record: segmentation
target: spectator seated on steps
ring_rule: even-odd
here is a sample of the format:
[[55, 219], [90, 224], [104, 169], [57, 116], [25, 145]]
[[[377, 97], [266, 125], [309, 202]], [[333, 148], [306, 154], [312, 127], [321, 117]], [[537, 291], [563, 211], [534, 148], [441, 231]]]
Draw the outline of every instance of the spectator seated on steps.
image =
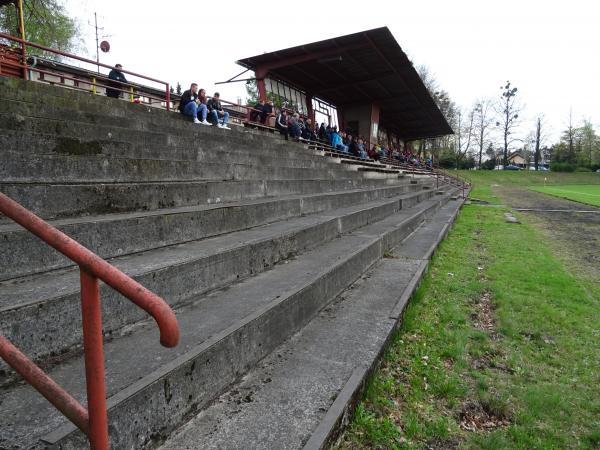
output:
[[305, 122], [301, 137], [305, 140], [310, 141], [316, 141], [316, 134], [313, 128], [312, 122], [310, 118], [307, 118]]
[[227, 125], [229, 116], [228, 112], [224, 111], [220, 102], [220, 95], [217, 91], [213, 96], [207, 103], [209, 118], [213, 125], [216, 125], [220, 128], [229, 130], [230, 129]]
[[365, 161], [369, 157], [365, 148], [365, 144], [363, 139], [359, 137], [357, 147], [358, 147], [358, 151], [360, 158], [365, 159]]
[[343, 142], [342, 138], [339, 133], [338, 133], [336, 128], [333, 128], [331, 132], [331, 144], [330, 144], [332, 147], [345, 153], [348, 153], [348, 148]]
[[261, 116], [263, 113], [265, 104], [264, 100], [260, 99], [259, 99], [256, 104], [250, 112], [250, 121], [253, 122], [257, 122], [260, 120]]
[[301, 135], [301, 129], [299, 121], [299, 117], [298, 112], [294, 114], [289, 116], [288, 122], [288, 126], [289, 134], [292, 138], [298, 140]]
[[285, 109], [282, 108], [276, 118], [275, 126], [280, 133], [284, 135], [285, 139], [288, 140], [289, 129], [288, 126], [288, 118]]
[[[179, 111], [184, 115], [192, 118], [194, 123], [207, 125], [211, 125], [206, 121], [207, 109], [206, 104], [202, 102], [198, 94], [198, 86], [196, 83], [192, 83], [189, 90], [184, 91], [181, 97], [179, 107]], [[198, 114], [201, 114], [202, 122], [198, 118]], [[203, 88], [200, 93], [204, 92]]]
[[320, 126], [318, 130], [318, 139], [324, 142], [329, 142], [324, 121]]
[[273, 114], [273, 101], [271, 100], [267, 100], [269, 101], [265, 102], [262, 108], [262, 112], [259, 116], [261, 125], [262, 124], [266, 124], [267, 123], [267, 119]]

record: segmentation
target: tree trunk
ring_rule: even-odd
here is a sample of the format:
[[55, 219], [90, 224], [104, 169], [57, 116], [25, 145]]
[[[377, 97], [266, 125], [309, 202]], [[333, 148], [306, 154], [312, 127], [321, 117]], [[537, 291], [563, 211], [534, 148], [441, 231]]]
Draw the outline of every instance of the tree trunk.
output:
[[538, 171], [540, 156], [540, 150], [541, 128], [541, 120], [539, 117], [537, 121], [536, 132], [536, 143], [534, 159], [535, 171]]

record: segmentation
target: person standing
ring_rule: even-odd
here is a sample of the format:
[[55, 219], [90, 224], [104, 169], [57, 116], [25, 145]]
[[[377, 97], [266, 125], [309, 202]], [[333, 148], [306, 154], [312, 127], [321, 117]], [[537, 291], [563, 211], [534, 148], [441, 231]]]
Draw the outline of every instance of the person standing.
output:
[[106, 96], [113, 98], [121, 98], [121, 91], [118, 89], [123, 89], [124, 87], [122, 83], [127, 83], [127, 79], [121, 71], [123, 66], [120, 64], [116, 64], [114, 68], [110, 71], [108, 76], [109, 80], [114, 80], [108, 82], [109, 87], [106, 88]]

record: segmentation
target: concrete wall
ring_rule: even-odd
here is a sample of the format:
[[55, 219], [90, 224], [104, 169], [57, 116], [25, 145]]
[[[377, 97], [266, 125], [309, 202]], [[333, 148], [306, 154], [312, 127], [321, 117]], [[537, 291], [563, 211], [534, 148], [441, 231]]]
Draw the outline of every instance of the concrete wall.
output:
[[371, 105], [362, 105], [358, 106], [345, 107], [342, 111], [343, 123], [342, 127], [350, 122], [357, 121], [359, 126], [358, 131], [359, 135], [364, 136], [368, 140], [370, 135], [371, 121]]

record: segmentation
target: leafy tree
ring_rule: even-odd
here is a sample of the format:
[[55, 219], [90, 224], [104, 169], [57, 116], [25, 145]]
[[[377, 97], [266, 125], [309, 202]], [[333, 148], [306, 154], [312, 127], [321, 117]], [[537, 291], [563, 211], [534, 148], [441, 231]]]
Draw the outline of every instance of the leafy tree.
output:
[[176, 89], [176, 94], [178, 95], [182, 95], [182, 87], [180, 83], [181, 82], [177, 82]]
[[566, 145], [566, 149], [561, 154], [562, 161], [567, 162], [574, 164], [576, 161], [575, 143], [576, 139], [576, 129], [573, 125], [572, 116], [572, 110], [570, 110], [569, 115], [569, 120], [567, 129], [563, 133], [561, 139]]
[[595, 131], [592, 123], [588, 120], [584, 120], [582, 127], [579, 128], [577, 133], [579, 137], [581, 151], [580, 156], [580, 160], [591, 167], [596, 162], [600, 162], [600, 139]]
[[[451, 128], [456, 129], [456, 123], [458, 108], [456, 104], [451, 98], [448, 92], [440, 88], [437, 81], [429, 69], [425, 65], [417, 66], [417, 71], [424, 84], [432, 98], [446, 119]], [[451, 135], [428, 139], [421, 140], [415, 143], [415, 147], [422, 156], [428, 153], [432, 156], [434, 163], [441, 160], [442, 153], [449, 151], [453, 148], [454, 137]]]
[[[298, 105], [294, 102], [289, 100], [284, 97], [277, 94], [271, 92], [267, 92], [267, 99], [273, 101], [274, 106], [278, 108], [285, 107], [296, 111], [300, 111]], [[247, 96], [246, 101], [250, 105], [255, 105], [258, 101], [259, 97], [257, 85], [256, 80], [248, 80], [245, 84]]]
[[[25, 35], [26, 40], [63, 51], [72, 52], [77, 49], [81, 42], [81, 36], [79, 26], [75, 19], [71, 18], [61, 0], [24, 0], [24, 13]], [[15, 8], [8, 5], [0, 9], [0, 30], [6, 33], [19, 36], [18, 23]], [[27, 53], [42, 54], [40, 50], [30, 48]]]

